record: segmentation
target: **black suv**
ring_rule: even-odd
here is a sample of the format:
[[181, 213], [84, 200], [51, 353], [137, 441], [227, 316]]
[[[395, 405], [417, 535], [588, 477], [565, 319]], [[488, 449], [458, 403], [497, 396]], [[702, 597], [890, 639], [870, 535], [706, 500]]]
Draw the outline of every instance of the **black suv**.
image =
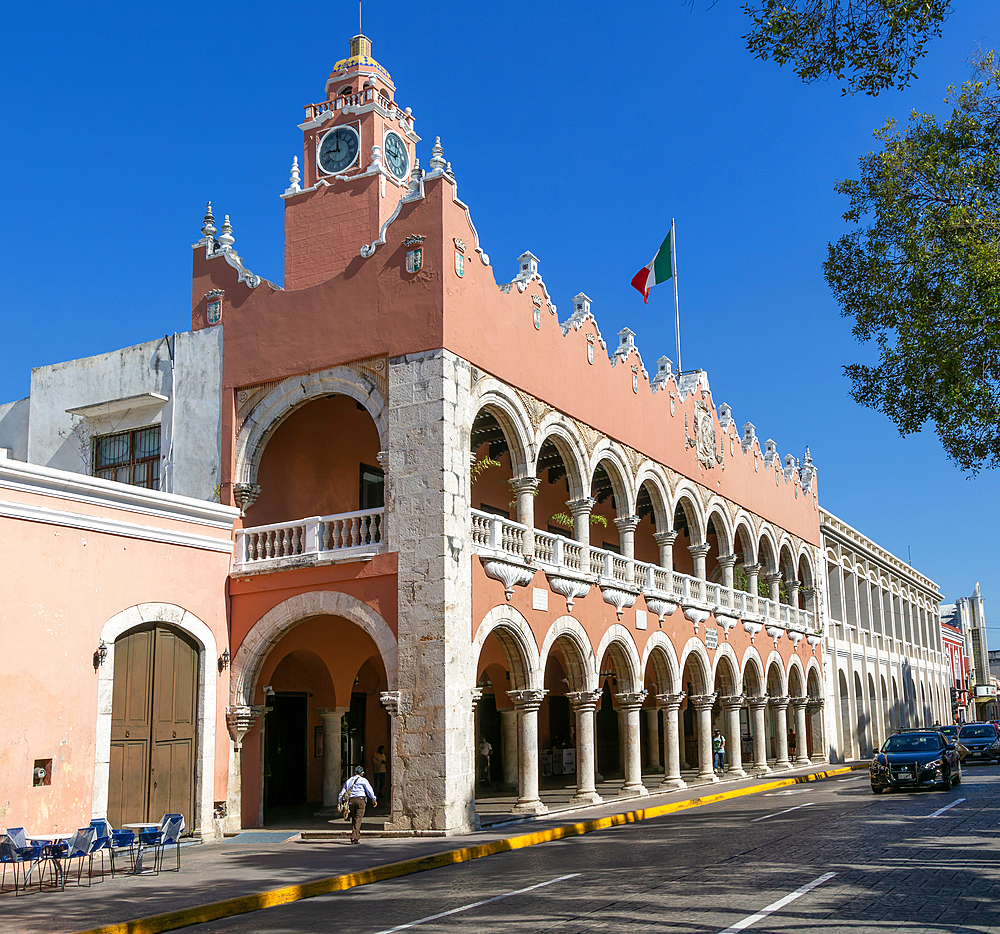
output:
[[964, 724], [959, 731], [959, 742], [969, 750], [964, 759], [968, 760], [977, 759], [991, 759], [995, 762], [1000, 762], [1000, 738], [994, 725], [988, 722], [976, 722]]
[[955, 744], [948, 742], [948, 738], [936, 729], [900, 731], [888, 738], [877, 755], [873, 759], [869, 768], [872, 793], [879, 794], [886, 788], [907, 788], [936, 787], [946, 791], [961, 781], [961, 766]]

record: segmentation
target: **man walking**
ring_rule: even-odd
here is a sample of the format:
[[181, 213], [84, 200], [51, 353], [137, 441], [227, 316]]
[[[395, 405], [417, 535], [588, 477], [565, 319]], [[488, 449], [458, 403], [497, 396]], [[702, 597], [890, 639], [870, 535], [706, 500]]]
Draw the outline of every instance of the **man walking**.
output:
[[722, 772], [725, 766], [725, 748], [726, 744], [725, 737], [721, 734], [720, 730], [715, 729], [713, 739], [713, 764], [715, 771]]
[[373, 807], [377, 807], [377, 799], [371, 785], [364, 776], [364, 766], [358, 765], [355, 769], [355, 774], [345, 784], [339, 796], [339, 802], [347, 801], [349, 809], [349, 817], [352, 823], [351, 844], [360, 844], [360, 834], [367, 801], [371, 800]]

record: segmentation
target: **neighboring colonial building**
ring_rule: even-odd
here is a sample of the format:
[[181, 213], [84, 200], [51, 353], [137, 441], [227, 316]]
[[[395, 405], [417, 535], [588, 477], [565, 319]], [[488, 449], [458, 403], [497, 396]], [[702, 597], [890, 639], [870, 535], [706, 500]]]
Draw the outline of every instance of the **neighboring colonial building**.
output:
[[[627, 796], [684, 784], [681, 772], [712, 783], [712, 728], [727, 733], [730, 773], [804, 766], [850, 744], [852, 720], [824, 735], [823, 556], [815, 468], [736, 426], [728, 406], [715, 404], [704, 371], [676, 375], [664, 356], [650, 378], [628, 328], [609, 354], [584, 292], [561, 321], [531, 253], [520, 255], [513, 279], [499, 283], [438, 141], [425, 171], [417, 162], [414, 118], [362, 35], [327, 79], [322, 102], [306, 106], [303, 161], [285, 192], [285, 290], [249, 272], [236, 251], [228, 216], [219, 228], [209, 208], [193, 256], [192, 331], [112, 354], [34, 371], [30, 398], [0, 408], [0, 442], [28, 461], [239, 506], [232, 561], [217, 538], [236, 516], [233, 508], [83, 478], [85, 513], [114, 517], [99, 529], [112, 543], [99, 565], [65, 536], [44, 541], [45, 513], [16, 516], [31, 532], [6, 560], [19, 568], [51, 555], [49, 576], [24, 575], [17, 619], [44, 644], [55, 613], [74, 650], [49, 675], [45, 701], [16, 752], [18, 783], [27, 764], [77, 741], [83, 750], [49, 771], [53, 784], [74, 788], [65, 827], [89, 811], [131, 821], [161, 816], [153, 785], [164, 766], [148, 748], [100, 762], [129, 737], [133, 696], [148, 721], [160, 672], [142, 652], [184, 643], [190, 672], [175, 701], [205, 718], [191, 731], [193, 826], [205, 833], [265, 823], [271, 807], [333, 802], [344, 773], [384, 744], [390, 752], [391, 829], [453, 833], [476, 825], [476, 746], [484, 736], [494, 748], [491, 779], [517, 788], [516, 812], [540, 813], [539, 774], [562, 775], [566, 800], [598, 802], [597, 772]], [[830, 659], [851, 683], [881, 684], [912, 719], [945, 688], [933, 585], [828, 515], [824, 518], [827, 555], [853, 573], [862, 566], [896, 603], [898, 635], [850, 597]], [[205, 525], [212, 533], [183, 528], [132, 563], [120, 509], [151, 516], [138, 525]], [[60, 604], [68, 590], [101, 595], [77, 615]], [[87, 688], [89, 658], [102, 637], [108, 653]], [[19, 677], [38, 663], [30, 644], [18, 657]], [[114, 575], [101, 573], [120, 539], [124, 552]], [[74, 553], [73, 576], [63, 581], [63, 561]], [[74, 704], [72, 718], [59, 720], [62, 702]]]
[[986, 624], [983, 599], [977, 582], [972, 596], [959, 598], [954, 605], [941, 606], [942, 621], [961, 632], [964, 638], [964, 648], [968, 666], [969, 691], [971, 695], [967, 712], [967, 719], [972, 720], [998, 719], [997, 689], [991, 674]]
[[970, 678], [969, 662], [964, 634], [961, 627], [961, 622], [956, 605], [942, 605], [940, 609], [942, 640], [943, 648], [949, 667], [951, 707], [952, 718], [956, 722], [965, 722], [975, 719], [975, 713]]
[[950, 668], [943, 650], [939, 610], [940, 592], [935, 583], [830, 513], [821, 509], [821, 528], [825, 556], [828, 618], [825, 643], [828, 700], [827, 730], [831, 740], [831, 758], [839, 760], [870, 756], [893, 730], [950, 721]]

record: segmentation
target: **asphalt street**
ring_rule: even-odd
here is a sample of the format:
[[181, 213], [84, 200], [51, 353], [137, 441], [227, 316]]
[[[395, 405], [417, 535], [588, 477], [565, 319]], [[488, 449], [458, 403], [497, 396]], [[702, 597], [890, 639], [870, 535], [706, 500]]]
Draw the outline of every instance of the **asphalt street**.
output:
[[1000, 771], [994, 766], [966, 767], [963, 782], [949, 791], [871, 794], [866, 773], [714, 804], [706, 807], [302, 901], [191, 928], [201, 934], [232, 932], [347, 932], [365, 934], [464, 932], [631, 932], [849, 932], [1000, 932]]

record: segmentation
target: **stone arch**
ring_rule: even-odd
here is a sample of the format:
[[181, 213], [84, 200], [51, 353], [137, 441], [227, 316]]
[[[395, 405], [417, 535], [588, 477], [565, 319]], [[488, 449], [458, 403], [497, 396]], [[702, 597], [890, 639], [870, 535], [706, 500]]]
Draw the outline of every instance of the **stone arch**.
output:
[[740, 694], [742, 681], [739, 662], [735, 652], [729, 643], [724, 643], [719, 645], [715, 658], [712, 674], [713, 686], [718, 684], [720, 677], [724, 680], [720, 692], [728, 694]]
[[641, 669], [644, 675], [648, 666], [652, 663], [656, 679], [656, 683], [659, 693], [679, 693], [682, 689], [680, 682], [680, 672], [674, 647], [667, 635], [661, 630], [656, 630], [649, 636], [644, 647], [641, 662]]
[[[696, 637], [691, 637], [682, 650], [679, 668], [681, 679], [689, 661], [692, 660], [701, 680], [701, 684], [692, 684], [694, 693], [706, 694], [711, 693], [712, 675], [713, 667], [703, 642]], [[687, 690], [686, 686], [682, 682], [680, 690]]]
[[[787, 682], [783, 663], [780, 654], [776, 651], [772, 649], [765, 664], [765, 688], [770, 696], [787, 696]], [[779, 693], [775, 695], [772, 689], [773, 686], [772, 682], [778, 683]]]
[[478, 660], [486, 639], [491, 633], [495, 633], [505, 653], [511, 673], [512, 688], [516, 690], [542, 690], [543, 673], [536, 641], [527, 620], [514, 608], [508, 605], [497, 605], [485, 615], [477, 630], [473, 643], [473, 657]]
[[372, 607], [355, 597], [338, 591], [310, 591], [287, 599], [264, 614], [251, 629], [237, 650], [231, 662], [230, 691], [231, 703], [235, 706], [252, 705], [256, 681], [267, 655], [289, 629], [306, 620], [318, 616], [338, 616], [356, 624], [372, 638], [378, 650], [385, 670], [388, 690], [397, 690], [398, 650], [396, 638], [383, 618]]
[[295, 410], [312, 400], [330, 395], [343, 395], [351, 397], [366, 408], [376, 424], [381, 446], [385, 450], [388, 426], [386, 401], [374, 382], [348, 366], [336, 366], [317, 372], [287, 378], [269, 391], [255, 406], [238, 432], [235, 447], [235, 482], [251, 484], [256, 483], [261, 456], [268, 441], [284, 419]]
[[706, 535], [709, 520], [711, 521], [716, 532], [719, 556], [729, 555], [733, 553], [734, 536], [727, 513], [721, 501], [713, 500], [708, 507], [706, 515]]
[[818, 661], [814, 657], [809, 659], [806, 669], [806, 692], [809, 697], [816, 698], [822, 698], [822, 672]]
[[658, 532], [670, 531], [672, 517], [669, 507], [669, 486], [661, 468], [652, 461], [645, 461], [640, 468], [635, 480], [636, 500], [638, 501], [642, 487], [645, 485], [650, 497], [655, 523], [655, 527]]
[[741, 510], [738, 514], [732, 529], [733, 547], [735, 551], [737, 540], [741, 540], [744, 545], [744, 551], [738, 555], [738, 559], [745, 565], [754, 565], [757, 561], [757, 537], [754, 531], [752, 522], [748, 514]]
[[619, 446], [608, 439], [603, 439], [596, 447], [590, 459], [588, 473], [592, 485], [595, 472], [599, 467], [603, 466], [609, 478], [616, 501], [616, 508], [619, 518], [633, 515], [635, 510], [636, 492], [633, 486], [631, 469]]
[[761, 696], [766, 694], [766, 684], [764, 674], [764, 664], [758, 651], [753, 645], [745, 650], [740, 667], [740, 675], [741, 691], [748, 696]]
[[546, 633], [539, 656], [538, 669], [544, 673], [550, 652], [557, 641], [572, 647], [573, 651], [563, 653], [569, 679], [571, 691], [592, 691], [598, 688], [598, 675], [594, 653], [588, 634], [580, 622], [570, 615], [564, 615], [555, 620]]
[[611, 652], [615, 662], [627, 670], [618, 672], [620, 678], [624, 683], [621, 689], [626, 692], [637, 692], [643, 690], [643, 680], [638, 651], [632, 636], [628, 629], [617, 623], [607, 628], [595, 653], [595, 659], [598, 669], [606, 652]]
[[778, 560], [779, 550], [772, 529], [768, 524], [764, 524], [757, 539], [757, 562], [762, 565], [762, 574], [768, 574], [777, 573], [779, 569]]
[[683, 509], [691, 533], [690, 538], [692, 544], [702, 544], [705, 540], [705, 531], [707, 527], [707, 522], [697, 490], [691, 485], [685, 481], [678, 485], [675, 495], [671, 517], [672, 522], [678, 508]]
[[586, 448], [575, 427], [561, 413], [553, 412], [543, 418], [535, 433], [534, 460], [527, 473], [533, 476], [537, 475], [537, 459], [546, 441], [551, 441], [559, 453], [566, 467], [571, 499], [578, 499], [590, 495], [589, 484], [585, 479], [590, 477]]
[[519, 397], [501, 382], [492, 378], [484, 378], [476, 383], [468, 405], [465, 431], [471, 434], [473, 424], [482, 410], [487, 409], [501, 427], [511, 455], [513, 476], [528, 476], [538, 454], [534, 447], [533, 433], [530, 426], [530, 417]]
[[95, 765], [91, 815], [104, 818], [107, 814], [110, 778], [111, 734], [113, 705], [115, 640], [127, 632], [140, 626], [161, 623], [175, 627], [194, 639], [199, 647], [195, 777], [195, 815], [192, 827], [210, 835], [213, 827], [214, 781], [218, 675], [217, 662], [219, 654], [215, 634], [202, 620], [180, 606], [162, 603], [143, 603], [131, 607], [115, 615], [104, 624], [100, 636], [107, 648], [107, 655], [98, 672], [98, 699], [95, 742]]
[[797, 656], [793, 656], [790, 661], [787, 670], [786, 679], [786, 683], [788, 687], [788, 693], [792, 696], [802, 697], [806, 695], [806, 680], [801, 661]]
[[813, 569], [813, 560], [811, 555], [806, 546], [802, 545], [799, 550], [797, 565], [798, 571], [798, 578], [803, 588], [810, 590], [815, 589], [815, 579]]
[[779, 549], [779, 568], [786, 585], [792, 580], [796, 580], [797, 566], [794, 555], [794, 549], [793, 544], [787, 536], [783, 536]]

